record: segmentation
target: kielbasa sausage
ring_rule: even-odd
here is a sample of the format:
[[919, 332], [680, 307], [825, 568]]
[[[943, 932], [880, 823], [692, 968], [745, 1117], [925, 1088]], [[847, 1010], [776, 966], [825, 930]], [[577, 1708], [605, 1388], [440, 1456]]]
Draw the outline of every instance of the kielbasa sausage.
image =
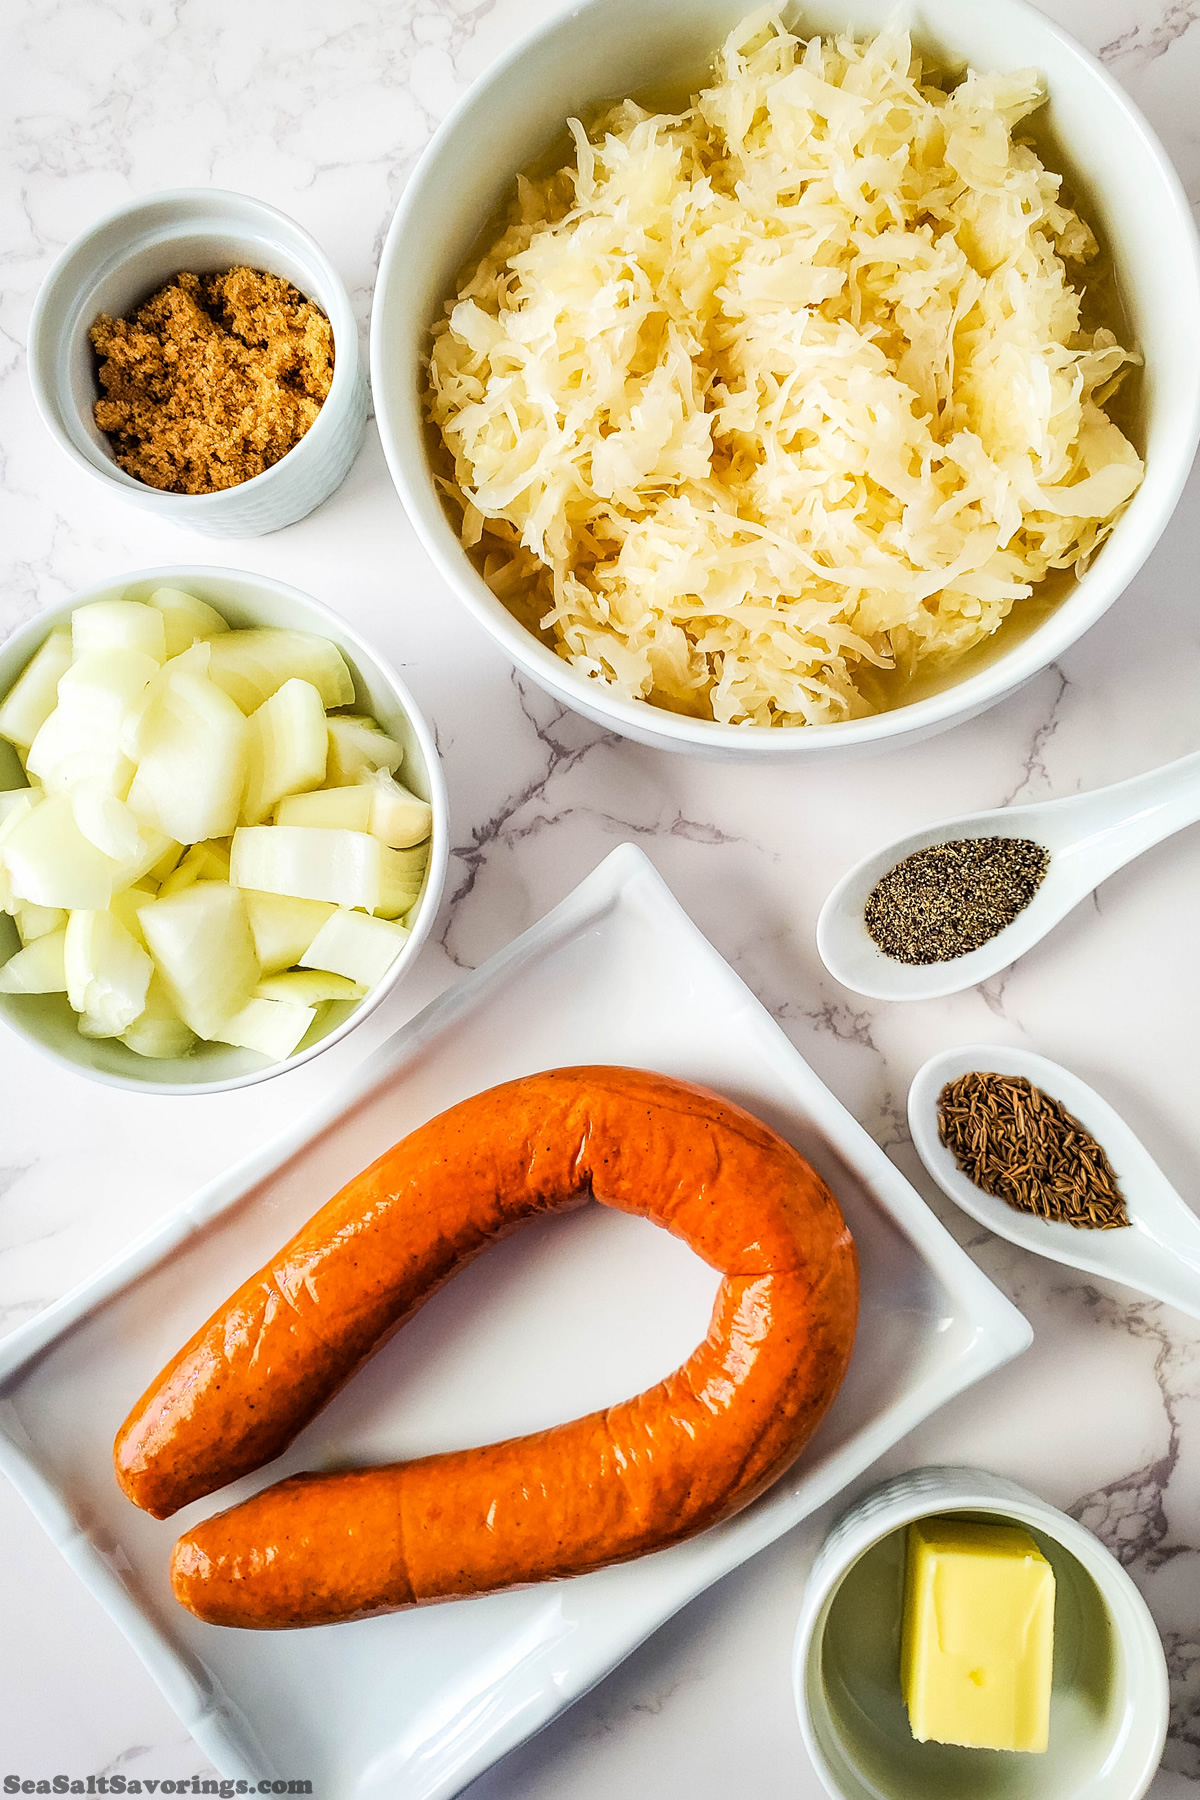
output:
[[642, 1395], [570, 1423], [499, 1444], [381, 1467], [292, 1477], [192, 1529], [177, 1544], [171, 1578], [181, 1603], [210, 1622], [264, 1628], [319, 1624], [585, 1572], [669, 1545], [742, 1508], [795, 1459], [833, 1399], [850, 1360], [859, 1286], [854, 1246], [833, 1196], [796, 1150], [745, 1110], [692, 1085], [637, 1070], [595, 1066], [536, 1074], [474, 1096], [409, 1135], [338, 1194], [194, 1336], [134, 1409], [115, 1442], [117, 1477], [133, 1501], [160, 1517], [273, 1459], [394, 1329], [473, 1256], [529, 1218], [596, 1200], [667, 1227], [723, 1275], [707, 1337], [681, 1369]]

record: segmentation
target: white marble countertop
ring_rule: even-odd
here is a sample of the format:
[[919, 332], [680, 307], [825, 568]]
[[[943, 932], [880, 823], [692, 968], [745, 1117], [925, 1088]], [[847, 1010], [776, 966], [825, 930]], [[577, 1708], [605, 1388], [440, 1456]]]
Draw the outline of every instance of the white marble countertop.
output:
[[[936, 1048], [983, 1037], [1023, 1043], [1073, 1067], [1121, 1109], [1184, 1195], [1194, 1193], [1200, 1160], [1197, 915], [1200, 833], [1188, 831], [1119, 874], [1010, 974], [955, 999], [903, 1008], [863, 1003], [826, 977], [813, 945], [815, 913], [834, 878], [882, 838], [941, 814], [1098, 786], [1195, 749], [1200, 740], [1199, 483], [1195, 479], [1161, 545], [1132, 588], [1062, 664], [954, 735], [871, 762], [744, 774], [614, 741], [522, 683], [434, 577], [391, 488], [373, 428], [345, 488], [310, 519], [270, 538], [228, 545], [198, 539], [112, 503], [53, 446], [33, 411], [22, 354], [33, 295], [58, 249], [107, 208], [160, 186], [221, 184], [269, 199], [314, 232], [348, 282], [365, 326], [377, 253], [399, 192], [428, 133], [474, 74], [553, 4], [544, 0], [182, 0], [11, 0], [0, 15], [0, 260], [0, 631], [122, 569], [196, 559], [272, 572], [340, 609], [396, 661], [437, 729], [450, 790], [454, 848], [442, 916], [411, 978], [349, 1041], [292, 1076], [225, 1097], [171, 1100], [113, 1092], [55, 1069], [7, 1035], [0, 1044], [0, 1330], [30, 1318], [202, 1183], [288, 1121], [428, 999], [543, 913], [622, 838], [640, 843], [704, 930], [1037, 1330], [1032, 1350], [900, 1444], [888, 1469], [941, 1460], [973, 1462], [1013, 1476], [1086, 1521], [1121, 1558], [1145, 1593], [1165, 1639], [1173, 1680], [1172, 1732], [1153, 1800], [1200, 1794], [1200, 1329], [1169, 1309], [1021, 1254], [950, 1213], [918, 1171], [902, 1119], [912, 1072]], [[820, 1790], [799, 1738], [790, 1695], [789, 1654], [812, 1534], [787, 1538], [688, 1608], [577, 1707], [475, 1785], [477, 1800], [588, 1800], [653, 1793], [662, 1800], [814, 1800]], [[0, 1773], [188, 1777], [206, 1766], [141, 1665], [5, 1483], [0, 1483]], [[1047, 9], [1108, 62], [1163, 136], [1194, 201], [1200, 201], [1200, 0], [1053, 0]]]

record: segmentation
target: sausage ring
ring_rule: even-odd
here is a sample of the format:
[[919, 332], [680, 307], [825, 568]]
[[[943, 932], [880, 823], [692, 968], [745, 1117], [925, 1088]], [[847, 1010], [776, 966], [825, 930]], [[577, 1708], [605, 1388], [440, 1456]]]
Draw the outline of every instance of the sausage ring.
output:
[[691, 1085], [646, 1072], [597, 1066], [553, 1071], [507, 1083], [461, 1103], [406, 1137], [350, 1183], [204, 1325], [139, 1401], [115, 1440], [116, 1475], [129, 1499], [160, 1518], [275, 1458], [375, 1349], [468, 1260], [530, 1218], [595, 1200], [664, 1225], [723, 1275], [707, 1337], [679, 1371], [637, 1397], [563, 1425], [489, 1446], [363, 1470], [293, 1476], [195, 1527], [177, 1542], [171, 1571], [176, 1598], [211, 1623], [262, 1628], [320, 1624], [583, 1573], [677, 1542], [743, 1507], [796, 1458], [835, 1396], [852, 1352], [858, 1297], [857, 1255], [837, 1203], [793, 1147], [743, 1109]]

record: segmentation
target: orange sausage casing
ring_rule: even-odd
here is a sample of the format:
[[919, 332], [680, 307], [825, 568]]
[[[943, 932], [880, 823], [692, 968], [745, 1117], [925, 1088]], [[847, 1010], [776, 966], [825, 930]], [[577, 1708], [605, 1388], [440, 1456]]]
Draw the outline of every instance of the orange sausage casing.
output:
[[794, 1460], [835, 1396], [851, 1355], [859, 1294], [856, 1251], [835, 1199], [794, 1148], [744, 1110], [701, 1089], [655, 1074], [606, 1066], [552, 1071], [507, 1083], [461, 1103], [406, 1137], [344, 1188], [204, 1325], [139, 1401], [115, 1440], [117, 1480], [132, 1501], [160, 1518], [275, 1458], [372, 1352], [466, 1261], [528, 1219], [595, 1200], [664, 1225], [723, 1275], [707, 1337], [679, 1370], [643, 1394], [570, 1423], [493, 1445], [376, 1468], [294, 1476], [192, 1529], [177, 1542], [171, 1573], [176, 1597], [203, 1620], [262, 1629], [324, 1623], [586, 1572], [676, 1542], [743, 1507]]

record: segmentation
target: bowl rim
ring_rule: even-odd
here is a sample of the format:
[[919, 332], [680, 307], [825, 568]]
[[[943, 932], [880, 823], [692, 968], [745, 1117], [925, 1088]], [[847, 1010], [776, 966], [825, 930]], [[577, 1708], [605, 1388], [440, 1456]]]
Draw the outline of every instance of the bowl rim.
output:
[[[371, 304], [370, 370], [377, 427], [392, 480], [421, 544], [452, 591], [522, 671], [584, 715], [601, 718], [638, 740], [723, 754], [816, 752], [867, 746], [882, 748], [962, 722], [1004, 697], [1056, 660], [1117, 601], [1147, 560], [1178, 505], [1200, 442], [1200, 355], [1174, 390], [1181, 413], [1174, 460], [1138, 489], [1118, 523], [1141, 501], [1140, 535], [1118, 545], [1120, 560], [1111, 560], [1111, 538], [1102, 544], [1095, 563], [1041, 624], [987, 667], [920, 700], [859, 719], [805, 726], [742, 726], [696, 719], [617, 694], [607, 683], [584, 676], [522, 626], [492, 593], [469, 559], [441, 506], [420, 428], [414, 444], [395, 417], [408, 418], [403, 403], [392, 409], [385, 320], [397, 267], [410, 252], [409, 222], [436, 177], [444, 148], [468, 123], [482, 97], [507, 83], [516, 66], [543, 41], [574, 32], [580, 20], [602, 11], [610, 0], [582, 0], [526, 33], [482, 72], [453, 106], [425, 147], [402, 194], [385, 237]], [[1068, 32], [1026, 0], [992, 0], [1054, 39], [1121, 116], [1129, 132], [1139, 139], [1155, 171], [1175, 229], [1181, 302], [1191, 311], [1200, 343], [1200, 238], [1183, 185], [1156, 132], [1107, 68]], [[410, 479], [409, 452], [421, 475]]]
[[[297, 601], [330, 622], [332, 640], [346, 645], [369, 666], [376, 668], [394, 694], [425, 759], [433, 818], [426, 882], [410, 934], [381, 980], [362, 997], [343, 1021], [315, 1043], [283, 1059], [226, 1079], [168, 1082], [92, 1068], [67, 1058], [6, 1010], [0, 1010], [0, 1023], [63, 1070], [111, 1087], [169, 1097], [191, 1097], [245, 1088], [296, 1069], [342, 1040], [381, 1004], [416, 958], [437, 916], [447, 875], [450, 845], [447, 789], [433, 730], [402, 678], [350, 623], [317, 598], [271, 575], [214, 564], [180, 563], [120, 572], [24, 621], [0, 646], [2, 655], [27, 649], [26, 663], [55, 625], [62, 625], [78, 607], [105, 596], [114, 587], [152, 581], [161, 586], [184, 585], [191, 579], [262, 583], [291, 603]], [[146, 1059], [148, 1069], [158, 1059]]]
[[[264, 497], [287, 476], [279, 476], [303, 447], [310, 446], [308, 457], [324, 454], [325, 439], [337, 428], [337, 414], [350, 402], [361, 371], [357, 322], [346, 286], [316, 238], [300, 222], [265, 200], [220, 187], [179, 187], [151, 191], [112, 208], [66, 244], [44, 277], [31, 310], [27, 340], [27, 367], [36, 410], [53, 438], [78, 467], [149, 509], [167, 510], [178, 523], [191, 524], [228, 506], [233, 496]], [[251, 233], [266, 241], [268, 223], [296, 237], [326, 285], [331, 304], [307, 294], [327, 315], [334, 335], [334, 373], [329, 392], [307, 432], [278, 462], [236, 486], [193, 496], [153, 487], [99, 456], [94, 460], [83, 452], [61, 420], [55, 382], [46, 378], [46, 370], [54, 368], [59, 345], [48, 329], [47, 314], [73, 263], [101, 233], [122, 222], [134, 229], [140, 216], [165, 207], [178, 207], [182, 224], [189, 209], [196, 209], [194, 236], [217, 235], [221, 208], [246, 213]], [[117, 267], [138, 247], [135, 240], [109, 259]]]
[[[1122, 1800], [1136, 1800], [1145, 1793], [1159, 1766], [1169, 1723], [1169, 1675], [1159, 1632], [1147, 1603], [1129, 1573], [1102, 1541], [1074, 1518], [1011, 1479], [980, 1468], [962, 1465], [931, 1465], [900, 1473], [866, 1490], [836, 1517], [814, 1559], [804, 1592], [794, 1641], [791, 1672], [794, 1701], [805, 1747], [826, 1790], [836, 1800], [845, 1800], [845, 1792], [818, 1736], [809, 1699], [809, 1684], [821, 1682], [819, 1665], [825, 1630], [834, 1600], [849, 1573], [872, 1548], [916, 1519], [959, 1512], [992, 1513], [1044, 1532], [1075, 1558], [1094, 1584], [1104, 1604], [1133, 1687], [1135, 1664], [1129, 1653], [1131, 1640], [1136, 1656], [1138, 1722], [1149, 1729], [1149, 1750], [1138, 1773], [1138, 1783]], [[1120, 1631], [1118, 1614], [1123, 1612], [1126, 1631]]]

